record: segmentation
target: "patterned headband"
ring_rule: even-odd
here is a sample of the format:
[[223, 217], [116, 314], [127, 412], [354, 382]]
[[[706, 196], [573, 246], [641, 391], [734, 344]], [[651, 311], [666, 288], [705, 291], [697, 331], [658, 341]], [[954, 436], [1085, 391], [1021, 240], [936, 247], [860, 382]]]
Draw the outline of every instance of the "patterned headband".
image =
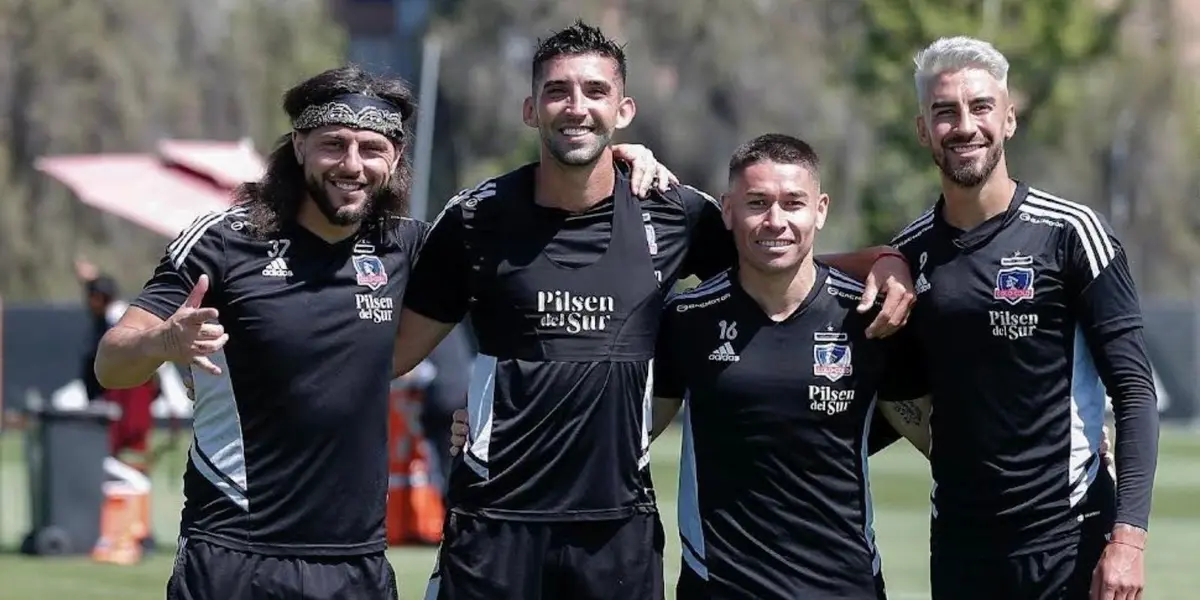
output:
[[326, 103], [308, 106], [293, 122], [293, 128], [299, 132], [329, 125], [340, 125], [373, 131], [394, 139], [404, 138], [403, 125], [403, 115], [394, 105], [382, 99], [361, 94], [348, 94], [337, 97]]

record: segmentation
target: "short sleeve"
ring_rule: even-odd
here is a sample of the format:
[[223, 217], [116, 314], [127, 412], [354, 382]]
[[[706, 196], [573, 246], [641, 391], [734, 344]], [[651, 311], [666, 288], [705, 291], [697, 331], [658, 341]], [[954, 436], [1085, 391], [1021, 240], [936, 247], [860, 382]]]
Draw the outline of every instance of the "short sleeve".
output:
[[425, 236], [413, 268], [410, 280], [405, 292], [404, 307], [431, 319], [445, 323], [459, 323], [466, 315], [470, 307], [469, 278], [469, 258], [465, 244], [462, 210], [457, 201], [451, 201], [437, 218]]
[[720, 205], [715, 198], [691, 186], [681, 186], [676, 188], [685, 209], [689, 230], [688, 240], [689, 248], [682, 272], [683, 276], [695, 276], [702, 280], [706, 280], [731, 267], [736, 263], [736, 248], [732, 236], [725, 226], [721, 213]]
[[202, 302], [203, 306], [212, 306], [214, 298], [219, 297], [225, 270], [224, 265], [225, 245], [222, 223], [230, 214], [223, 212], [202, 216], [170, 242], [154, 274], [131, 304], [147, 311], [164, 320], [174, 314], [185, 301], [202, 274], [209, 278], [209, 290]]
[[923, 352], [917, 342], [914, 328], [910, 324], [891, 336], [879, 341], [884, 345], [883, 360], [883, 372], [878, 390], [878, 400], [886, 402], [894, 402], [910, 400], [922, 397], [930, 394], [930, 385]]
[[1090, 210], [1066, 230], [1064, 275], [1069, 295], [1075, 302], [1077, 317], [1084, 331], [1106, 337], [1142, 326], [1140, 303], [1124, 249], [1100, 217]]
[[679, 335], [681, 329], [672, 317], [676, 314], [670, 309], [663, 314], [657, 339], [654, 363], [654, 379], [653, 392], [655, 396], [666, 398], [683, 398], [686, 391], [686, 384], [682, 375], [681, 360], [679, 354], [681, 343]]

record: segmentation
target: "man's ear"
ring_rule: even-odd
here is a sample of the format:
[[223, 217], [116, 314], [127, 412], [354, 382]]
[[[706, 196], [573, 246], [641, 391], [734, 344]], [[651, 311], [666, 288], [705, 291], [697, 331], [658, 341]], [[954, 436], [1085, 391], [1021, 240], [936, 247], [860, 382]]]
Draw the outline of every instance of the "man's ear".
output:
[[522, 108], [522, 119], [525, 125], [531, 128], [538, 129], [538, 120], [534, 97], [525, 97]]
[[293, 131], [291, 134], [292, 145], [297, 162], [300, 164], [304, 164], [304, 157], [303, 146], [305, 135], [300, 132]]

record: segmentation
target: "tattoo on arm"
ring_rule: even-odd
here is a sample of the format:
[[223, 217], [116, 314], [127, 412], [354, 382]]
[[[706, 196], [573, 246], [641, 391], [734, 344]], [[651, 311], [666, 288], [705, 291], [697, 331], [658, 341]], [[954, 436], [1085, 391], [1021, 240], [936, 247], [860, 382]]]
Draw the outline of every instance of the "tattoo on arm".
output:
[[921, 409], [913, 399], [909, 401], [903, 401], [894, 403], [893, 405], [897, 413], [899, 414], [906, 424], [916, 426], [921, 425], [923, 418], [923, 414]]

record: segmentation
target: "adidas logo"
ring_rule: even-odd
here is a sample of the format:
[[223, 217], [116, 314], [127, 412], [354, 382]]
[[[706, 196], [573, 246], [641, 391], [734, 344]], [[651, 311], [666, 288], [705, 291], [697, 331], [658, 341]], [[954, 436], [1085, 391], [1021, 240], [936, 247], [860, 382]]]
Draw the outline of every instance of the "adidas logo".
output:
[[293, 275], [292, 271], [288, 268], [285, 257], [276, 257], [262, 270], [262, 275], [268, 277], [288, 277]]
[[727, 341], [711, 353], [709, 357], [710, 361], [725, 362], [736, 362], [740, 360], [740, 358], [733, 349], [732, 344]]
[[919, 295], [929, 290], [931, 286], [924, 273], [921, 273], [915, 283], [915, 292]]

